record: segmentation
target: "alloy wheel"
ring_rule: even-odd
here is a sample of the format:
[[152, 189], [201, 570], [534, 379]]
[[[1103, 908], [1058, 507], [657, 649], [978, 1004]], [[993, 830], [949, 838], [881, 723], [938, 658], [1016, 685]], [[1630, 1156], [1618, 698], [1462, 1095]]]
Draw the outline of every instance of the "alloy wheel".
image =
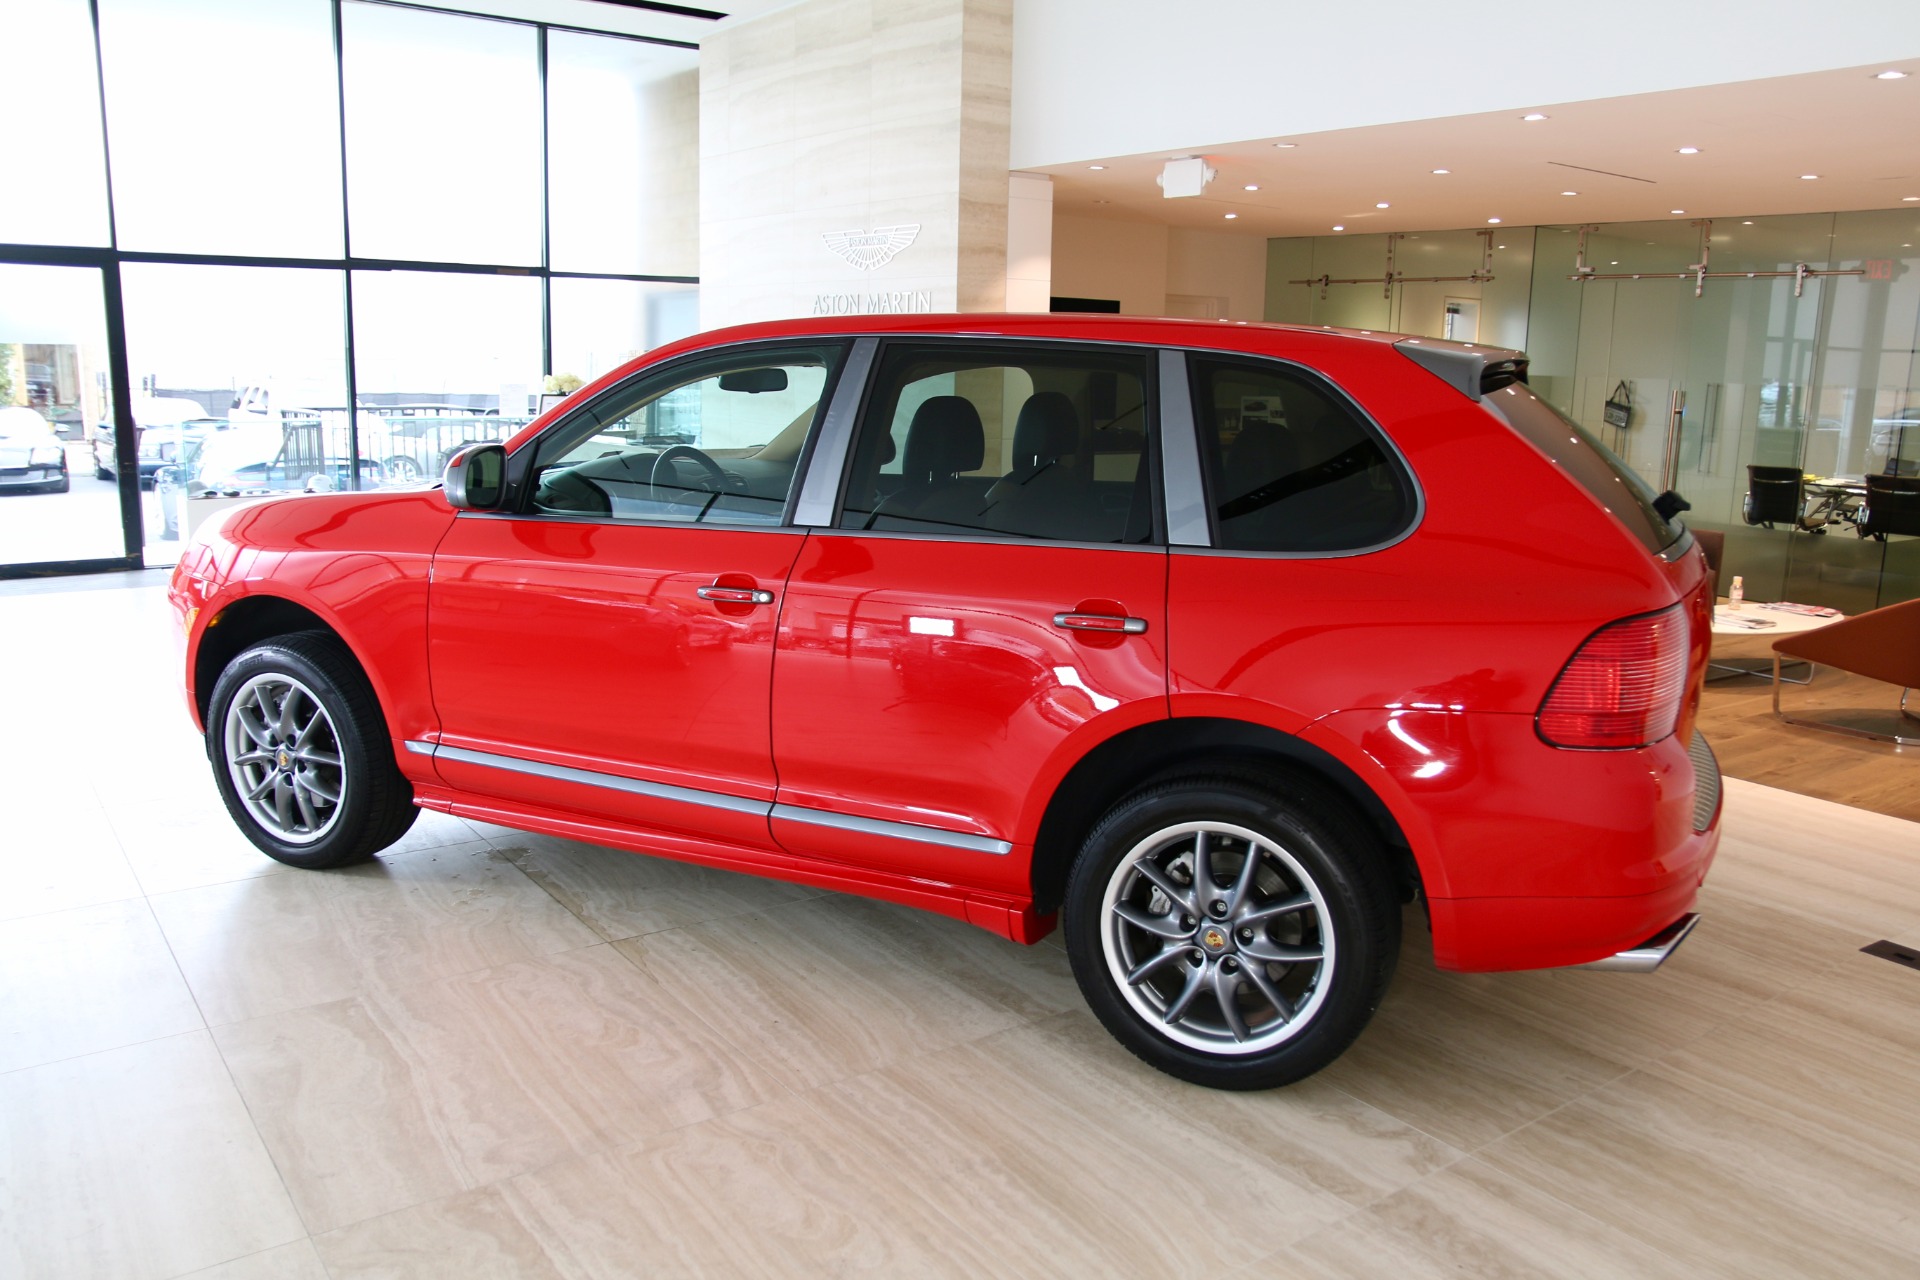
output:
[[1250, 1055], [1267, 1051], [1305, 1030], [1326, 998], [1336, 964], [1336, 944], [1323, 891], [1287, 849], [1245, 827], [1219, 822], [1192, 822], [1166, 827], [1142, 839], [1119, 860], [1108, 880], [1100, 916], [1102, 950], [1117, 990], [1138, 1015], [1176, 1043], [1216, 1055]]
[[283, 673], [266, 673], [251, 678], [230, 701], [223, 728], [226, 762], [232, 785], [250, 817], [276, 839], [298, 846], [321, 840], [339, 818], [349, 782], [334, 721], [314, 693], [302, 683]]

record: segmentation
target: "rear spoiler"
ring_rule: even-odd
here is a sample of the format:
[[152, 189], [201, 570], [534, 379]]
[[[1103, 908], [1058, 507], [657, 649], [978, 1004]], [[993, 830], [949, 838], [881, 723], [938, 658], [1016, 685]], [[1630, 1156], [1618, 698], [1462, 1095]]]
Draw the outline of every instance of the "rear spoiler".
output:
[[1472, 400], [1478, 401], [1486, 394], [1516, 382], [1523, 383], [1527, 380], [1528, 357], [1520, 351], [1428, 338], [1405, 338], [1393, 344], [1398, 351]]

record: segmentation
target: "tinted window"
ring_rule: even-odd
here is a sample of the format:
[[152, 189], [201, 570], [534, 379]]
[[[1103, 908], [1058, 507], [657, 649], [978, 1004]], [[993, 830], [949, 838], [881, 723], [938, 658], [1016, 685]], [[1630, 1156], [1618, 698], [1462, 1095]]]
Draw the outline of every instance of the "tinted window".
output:
[[1664, 519], [1653, 507], [1657, 491], [1589, 432], [1542, 400], [1524, 385], [1514, 384], [1487, 395], [1485, 402], [1496, 410], [1522, 436], [1608, 509], [1651, 551], [1659, 552], [1677, 540], [1684, 526]]
[[532, 510], [546, 513], [679, 522], [780, 524], [801, 452], [842, 349], [837, 346], [738, 350], [643, 374], [568, 415], [537, 444]]
[[945, 345], [892, 346], [884, 356], [855, 439], [850, 485], [840, 524], [844, 528], [943, 533], [983, 532], [996, 535], [1095, 543], [1146, 542], [1153, 536], [1147, 458], [1146, 360], [1141, 356], [1040, 347]]
[[1412, 486], [1404, 471], [1352, 405], [1323, 384], [1281, 365], [1196, 356], [1192, 362], [1200, 439], [1207, 466], [1216, 546], [1244, 550], [1310, 553], [1359, 549], [1387, 542], [1406, 528], [1414, 508]]

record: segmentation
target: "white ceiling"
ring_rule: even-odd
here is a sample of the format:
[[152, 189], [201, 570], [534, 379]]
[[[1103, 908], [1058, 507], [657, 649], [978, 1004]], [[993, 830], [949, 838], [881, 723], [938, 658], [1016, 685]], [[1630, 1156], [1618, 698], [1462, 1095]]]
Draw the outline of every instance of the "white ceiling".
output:
[[[1541, 103], [1536, 107], [1127, 156], [1094, 157], [1033, 170], [1054, 175], [1056, 212], [1275, 237], [1329, 235], [1337, 223], [1349, 234], [1484, 227], [1495, 217], [1508, 225], [1564, 224], [1919, 207], [1920, 163], [1920, 61], [1890, 64], [1911, 73], [1900, 81], [1875, 79], [1889, 64], [1573, 103]], [[1166, 200], [1154, 182], [1167, 158], [1203, 154], [1219, 173], [1203, 196]], [[1530, 110], [1549, 119], [1522, 121]]]

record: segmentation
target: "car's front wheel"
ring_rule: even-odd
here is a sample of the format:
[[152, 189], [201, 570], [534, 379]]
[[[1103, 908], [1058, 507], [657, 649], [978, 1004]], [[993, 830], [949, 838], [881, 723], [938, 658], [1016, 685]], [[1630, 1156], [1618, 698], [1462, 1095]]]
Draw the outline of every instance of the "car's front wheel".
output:
[[1263, 785], [1235, 776], [1178, 779], [1145, 789], [1118, 805], [1090, 833], [1071, 873], [1065, 905], [1066, 941], [1077, 980], [1095, 1014], [1126, 1047], [1152, 1066], [1194, 1083], [1226, 1089], [1260, 1089], [1291, 1083], [1332, 1062], [1362, 1030], [1384, 994], [1399, 955], [1399, 908], [1376, 839], [1337, 802], [1305, 786]]
[[365, 860], [398, 840], [416, 817], [410, 786], [394, 763], [391, 742], [371, 688], [349, 652], [331, 634], [308, 632], [272, 638], [242, 652], [220, 675], [209, 705], [206, 742], [216, 782], [229, 813], [250, 841], [277, 861], [309, 869], [331, 868]]

